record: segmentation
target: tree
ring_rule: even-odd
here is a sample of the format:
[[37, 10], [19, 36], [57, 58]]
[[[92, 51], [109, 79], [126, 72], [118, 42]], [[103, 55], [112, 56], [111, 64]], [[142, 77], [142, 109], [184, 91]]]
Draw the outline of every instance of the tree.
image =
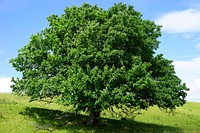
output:
[[160, 30], [161, 26], [156, 25], [153, 21], [143, 20], [140, 13], [135, 11], [133, 6], [127, 6], [121, 3], [115, 5], [107, 10], [84, 3], [81, 7], [74, 6], [70, 8], [67, 7], [61, 16], [52, 15], [47, 18], [49, 22], [49, 27], [43, 30], [39, 33], [31, 36], [29, 44], [20, 49], [18, 56], [10, 61], [15, 69], [22, 73], [22, 78], [13, 78], [14, 85], [12, 85], [13, 92], [17, 94], [24, 94], [30, 96], [31, 100], [45, 99], [49, 97], [53, 101], [65, 105], [73, 105], [78, 110], [89, 111], [89, 116], [87, 122], [88, 125], [93, 125], [97, 123], [100, 116], [101, 111], [113, 106], [131, 108], [146, 109], [150, 106], [156, 105], [161, 108], [170, 109], [174, 109], [178, 106], [182, 106], [185, 102], [186, 92], [188, 89], [184, 83], [176, 75], [172, 61], [164, 58], [163, 55], [156, 55], [155, 52], [160, 44], [157, 39], [161, 34]]

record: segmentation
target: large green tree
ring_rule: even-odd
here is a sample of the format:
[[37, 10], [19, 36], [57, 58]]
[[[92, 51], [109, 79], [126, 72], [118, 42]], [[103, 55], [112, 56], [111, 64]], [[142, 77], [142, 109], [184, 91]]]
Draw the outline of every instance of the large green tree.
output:
[[153, 22], [148, 20], [143, 20], [140, 13], [135, 11], [132, 6], [127, 6], [124, 4], [120, 3], [115, 5], [107, 10], [98, 7], [85, 4], [79, 7], [74, 6], [70, 8], [67, 7], [61, 16], [53, 15], [48, 17], [49, 27], [36, 34], [31, 36], [29, 43], [19, 50], [18, 56], [10, 61], [15, 69], [22, 73], [22, 78], [13, 78], [14, 85], [12, 85], [13, 92], [19, 94], [24, 94], [30, 96], [32, 100], [44, 99], [49, 98], [58, 103], [66, 105], [73, 105], [78, 110], [88, 111], [89, 113], [87, 124], [91, 125], [96, 124], [100, 116], [101, 111], [113, 106], [118, 107], [122, 107], [145, 109], [156, 104], [159, 108], [173, 109], [184, 104], [186, 95], [187, 88], [176, 75], [171, 61], [164, 58], [163, 55], [155, 55], [155, 50], [157, 50], [159, 43], [157, 39], [161, 34], [160, 27]]

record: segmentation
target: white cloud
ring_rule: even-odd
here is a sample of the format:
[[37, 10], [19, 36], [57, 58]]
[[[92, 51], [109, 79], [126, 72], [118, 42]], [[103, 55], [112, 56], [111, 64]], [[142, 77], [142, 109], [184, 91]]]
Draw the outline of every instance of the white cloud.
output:
[[198, 50], [200, 50], [200, 44], [197, 44], [195, 45]]
[[184, 61], [174, 61], [175, 71], [176, 71], [178, 76], [184, 81], [189, 89], [190, 87], [190, 91], [188, 93], [187, 100], [192, 101], [196, 101], [200, 102], [200, 57], [196, 58], [192, 59], [194, 60]]
[[155, 20], [156, 24], [162, 25], [163, 27], [163, 31], [165, 31], [169, 33], [181, 33], [196, 32], [200, 32], [200, 8], [193, 8], [189, 9], [180, 11], [174, 11], [164, 14]]
[[12, 91], [13, 90], [9, 87], [12, 85], [11, 80], [11, 78], [9, 77], [0, 77], [0, 93], [11, 93]]
[[200, 102], [200, 78], [198, 78], [193, 81], [194, 82], [189, 82], [187, 86], [191, 89], [188, 93], [187, 99], [190, 101], [195, 101]]

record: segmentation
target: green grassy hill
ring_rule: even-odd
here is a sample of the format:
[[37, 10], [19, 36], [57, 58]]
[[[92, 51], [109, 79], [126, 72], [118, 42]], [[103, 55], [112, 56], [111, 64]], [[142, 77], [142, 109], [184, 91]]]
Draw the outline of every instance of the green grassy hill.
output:
[[145, 133], [143, 132], [154, 133], [156, 132], [161, 133], [179, 132], [192, 133], [200, 133], [200, 103], [189, 102], [182, 107], [178, 108], [172, 113], [167, 113], [155, 107], [149, 108], [146, 112], [146, 110], [141, 112], [132, 119], [125, 119], [127, 120], [114, 119], [106, 110], [102, 115], [101, 121], [97, 127], [89, 127], [84, 124], [86, 117], [83, 113], [76, 115], [74, 113], [69, 107], [60, 106], [53, 104], [48, 104], [41, 102], [28, 102], [28, 97], [18, 97], [14, 95], [8, 94], [0, 94], [0, 133], [46, 133], [50, 132], [57, 133], [90, 132], [99, 133], [97, 132], [116, 133], [121, 133], [125, 132], [136, 133]]

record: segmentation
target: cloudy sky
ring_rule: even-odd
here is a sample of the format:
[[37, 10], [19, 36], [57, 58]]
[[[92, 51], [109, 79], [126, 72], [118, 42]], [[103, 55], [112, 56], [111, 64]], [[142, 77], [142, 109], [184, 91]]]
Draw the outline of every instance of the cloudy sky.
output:
[[10, 81], [11, 77], [19, 77], [20, 73], [16, 72], [8, 62], [11, 58], [16, 57], [19, 49], [28, 43], [31, 35], [41, 31], [43, 29], [48, 26], [46, 19], [46, 17], [52, 14], [62, 14], [64, 9], [66, 6], [70, 7], [73, 5], [80, 6], [84, 1], [93, 5], [96, 4], [102, 8], [107, 9], [115, 3], [123, 2], [134, 6], [136, 11], [140, 11], [143, 16], [143, 19], [148, 19], [154, 21], [158, 24], [163, 26], [162, 31], [162, 35], [159, 39], [161, 42], [159, 49], [156, 53], [162, 53], [167, 58], [174, 61], [175, 69], [178, 75], [187, 85], [190, 89], [188, 93], [187, 100], [190, 101], [200, 101], [200, 70], [199, 72], [200, 64], [200, 0], [120, 0], [84, 0], [32, 0], [34, 1], [26, 0], [0, 0], [0, 72], [0, 92], [7, 93], [11, 92], [10, 86], [11, 82]]

